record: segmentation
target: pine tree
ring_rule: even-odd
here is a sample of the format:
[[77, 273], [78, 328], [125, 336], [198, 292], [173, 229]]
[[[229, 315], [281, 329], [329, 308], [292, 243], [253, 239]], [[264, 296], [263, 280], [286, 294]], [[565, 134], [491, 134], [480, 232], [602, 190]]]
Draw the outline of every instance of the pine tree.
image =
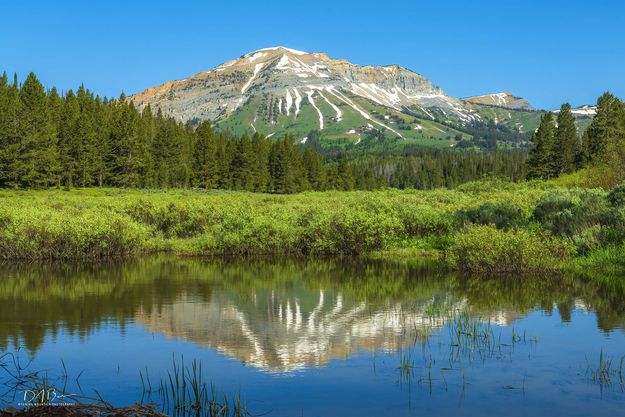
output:
[[107, 175], [111, 185], [126, 187], [137, 187], [141, 185], [140, 170], [142, 161], [137, 156], [138, 132], [139, 118], [138, 113], [133, 106], [126, 103], [123, 92], [118, 101], [112, 103], [110, 129], [110, 159], [107, 163], [108, 169]]
[[604, 152], [609, 141], [617, 138], [619, 129], [619, 123], [618, 110], [620, 100], [606, 91], [598, 100], [596, 114], [586, 132], [583, 143], [584, 162], [590, 162], [597, 161], [604, 157]]
[[292, 136], [287, 134], [283, 139], [273, 143], [271, 149], [269, 160], [269, 167], [272, 180], [272, 191], [278, 193], [293, 193], [307, 190], [310, 186], [308, 182], [302, 160], [301, 154], [294, 145]]
[[271, 177], [271, 191], [278, 193], [289, 193], [292, 187], [290, 176], [290, 166], [289, 156], [286, 142], [290, 140], [290, 138], [286, 137], [284, 139], [274, 142], [271, 147], [269, 159], [269, 169]]
[[76, 184], [78, 167], [81, 151], [81, 140], [77, 128], [77, 122], [80, 116], [80, 107], [77, 99], [72, 90], [69, 90], [65, 97], [63, 109], [60, 119], [58, 138], [58, 144], [59, 158], [61, 166], [61, 183], [68, 187], [72, 187]]
[[340, 180], [339, 185], [341, 190], [347, 191], [349, 190], [353, 190], [354, 186], [354, 181], [351, 168], [346, 158], [342, 158], [339, 162], [337, 168], [337, 173]]
[[30, 73], [19, 90], [18, 113], [20, 115], [17, 130], [19, 141], [13, 161], [10, 168], [15, 179], [15, 185], [27, 187], [43, 187], [58, 184], [60, 167], [56, 141], [56, 134], [48, 104], [48, 98], [43, 86], [36, 77], [34, 73]]
[[230, 167], [232, 186], [233, 189], [238, 190], [253, 190], [253, 184], [254, 180], [253, 175], [253, 171], [255, 155], [253, 153], [252, 143], [250, 139], [247, 135], [244, 135], [238, 140], [234, 149], [234, 155]]
[[255, 133], [252, 138], [252, 151], [254, 156], [253, 173], [253, 186], [252, 191], [259, 192], [267, 192], [269, 189], [271, 179], [269, 171], [269, 155], [271, 147], [271, 143], [270, 139], [262, 135]]
[[606, 177], [604, 178], [606, 186], [614, 186], [625, 180], [625, 103], [617, 99], [612, 102], [611, 109], [611, 118], [610, 123], [611, 131], [608, 137], [603, 154], [600, 160], [601, 163], [606, 165], [608, 169]]
[[570, 104], [566, 103], [561, 106], [557, 119], [557, 127], [555, 135], [555, 143], [558, 159], [558, 173], [569, 173], [576, 170], [579, 159], [579, 155], [581, 151], [581, 145], [579, 139], [574, 117], [572, 113]]
[[95, 145], [95, 157], [93, 169], [97, 186], [102, 187], [108, 182], [108, 169], [107, 162], [112, 160], [111, 149], [111, 138], [110, 134], [111, 126], [111, 108], [109, 104], [106, 100], [102, 101], [96, 97], [94, 104], [94, 108], [93, 123], [95, 127], [96, 136]]
[[150, 106], [149, 104], [141, 111], [138, 136], [139, 135], [141, 146], [141, 152], [144, 156], [144, 161], [142, 165], [141, 176], [141, 183], [143, 187], [153, 188], [158, 186], [155, 170], [153, 154], [153, 148], [157, 130], [156, 122]]
[[306, 146], [302, 156], [302, 161], [306, 174], [307, 179], [313, 190], [320, 191], [325, 189], [326, 185], [326, 175], [323, 162], [319, 154], [316, 153], [311, 146]]
[[96, 177], [97, 147], [96, 143], [97, 135], [93, 117], [94, 109], [94, 98], [92, 93], [81, 84], [77, 92], [77, 98], [80, 110], [79, 116], [76, 122], [76, 133], [79, 139], [80, 153], [80, 157], [77, 164], [77, 179], [80, 186], [85, 187], [93, 185]]
[[5, 187], [18, 182], [15, 177], [12, 168], [19, 141], [17, 131], [17, 127], [18, 115], [17, 111], [18, 105], [18, 89], [16, 84], [12, 85], [9, 84], [7, 74], [3, 73], [2, 77], [0, 77], [0, 187]]
[[194, 186], [206, 189], [216, 188], [218, 184], [218, 179], [219, 171], [217, 161], [217, 147], [216, 138], [212, 128], [211, 123], [207, 121], [202, 121], [195, 131], [196, 141], [195, 139], [193, 158], [193, 182]]
[[553, 116], [551, 112], [547, 112], [541, 118], [541, 122], [539, 127], [532, 137], [532, 141], [535, 145], [530, 152], [527, 161], [527, 178], [532, 179], [540, 178], [544, 179], [556, 176], [558, 171], [558, 158], [555, 143], [555, 134], [556, 128], [554, 124]]

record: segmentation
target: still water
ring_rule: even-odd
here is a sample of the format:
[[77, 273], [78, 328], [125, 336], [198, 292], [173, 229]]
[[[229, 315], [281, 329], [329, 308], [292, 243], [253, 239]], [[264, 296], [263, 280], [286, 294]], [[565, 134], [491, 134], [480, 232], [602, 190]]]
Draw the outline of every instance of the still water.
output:
[[623, 291], [573, 279], [527, 278], [488, 279], [456, 276], [431, 265], [409, 265], [369, 261], [253, 260], [240, 261], [183, 259], [162, 257], [93, 265], [15, 264], [0, 266], [0, 352], [5, 354], [0, 362], [0, 407], [19, 404], [24, 398], [19, 388], [14, 389], [7, 371], [13, 368], [15, 356], [23, 368], [47, 374], [51, 382], [64, 385], [64, 392], [95, 396], [96, 392], [113, 405], [124, 406], [142, 400], [159, 402], [145, 396], [140, 371], [155, 383], [172, 369], [172, 360], [201, 361], [206, 379], [227, 396], [239, 393], [246, 401], [248, 413], [275, 416], [467, 416], [490, 415], [523, 416], [625, 416], [625, 384], [621, 359], [625, 353], [625, 300]]

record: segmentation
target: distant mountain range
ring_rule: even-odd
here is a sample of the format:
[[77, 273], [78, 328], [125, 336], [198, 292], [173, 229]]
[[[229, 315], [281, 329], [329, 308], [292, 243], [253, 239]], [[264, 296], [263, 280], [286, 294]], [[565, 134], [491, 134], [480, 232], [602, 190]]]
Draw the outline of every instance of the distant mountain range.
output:
[[[522, 98], [507, 92], [490, 94], [459, 99], [450, 96], [425, 77], [398, 65], [376, 66], [360, 66], [341, 59], [333, 59], [324, 53], [308, 53], [284, 47], [272, 47], [254, 51], [188, 78], [169, 82], [129, 97], [141, 109], [148, 105], [182, 122], [198, 123], [203, 120], [211, 120], [218, 128], [237, 134], [258, 132], [270, 136], [288, 133], [304, 144], [311, 135], [324, 144], [359, 145], [382, 139], [444, 147], [453, 146], [460, 138], [470, 142], [474, 135], [470, 127], [492, 123], [520, 133], [534, 130], [538, 125], [541, 113]], [[580, 109], [576, 114], [581, 118], [591, 116], [591, 109]]]
[[466, 102], [502, 107], [511, 109], [530, 110], [536, 110], [528, 101], [521, 97], [517, 97], [508, 92], [501, 92], [503, 93], [485, 94], [487, 95], [474, 96], [463, 99]]

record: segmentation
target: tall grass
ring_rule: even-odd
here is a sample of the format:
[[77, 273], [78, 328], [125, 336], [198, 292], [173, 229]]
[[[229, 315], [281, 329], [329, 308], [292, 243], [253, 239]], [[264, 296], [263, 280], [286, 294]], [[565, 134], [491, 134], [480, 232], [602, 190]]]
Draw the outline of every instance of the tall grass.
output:
[[161, 378], [157, 386], [153, 387], [147, 368], [145, 375], [140, 371], [141, 381], [145, 398], [151, 399], [155, 393], [164, 412], [174, 417], [190, 416], [199, 417], [243, 417], [249, 415], [245, 401], [237, 392], [233, 399], [224, 394], [220, 394], [212, 383], [206, 383], [201, 362], [194, 359], [190, 367], [186, 366], [183, 357], [178, 360], [174, 355], [172, 363], [172, 368], [165, 377]]
[[616, 382], [620, 385], [625, 385], [624, 373], [625, 369], [625, 356], [621, 357], [619, 361], [617, 362], [612, 358], [607, 355], [601, 349], [598, 361], [597, 366], [590, 365], [588, 366], [587, 373], [590, 377], [592, 381], [601, 384], [602, 386], [611, 385]]

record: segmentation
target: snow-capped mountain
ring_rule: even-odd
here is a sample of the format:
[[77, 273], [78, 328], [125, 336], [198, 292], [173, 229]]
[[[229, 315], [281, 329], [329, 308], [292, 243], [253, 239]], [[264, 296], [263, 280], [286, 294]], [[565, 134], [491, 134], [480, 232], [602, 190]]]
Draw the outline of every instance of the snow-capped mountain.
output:
[[399, 65], [377, 66], [360, 66], [344, 60], [330, 58], [324, 53], [309, 53], [283, 47], [273, 47], [255, 51], [185, 79], [168, 82], [135, 95], [129, 98], [141, 109], [149, 104], [153, 111], [160, 109], [163, 113], [184, 122], [190, 121], [211, 120], [229, 130], [267, 133], [289, 132], [303, 139], [308, 132], [315, 130], [332, 137], [353, 137], [356, 143], [363, 132], [377, 130], [388, 136], [403, 138], [418, 135], [453, 135], [458, 133], [435, 122], [423, 123], [416, 119], [433, 120], [447, 119], [464, 124], [480, 120], [478, 112], [462, 101], [448, 95], [426, 78]]
[[[575, 117], [580, 118], [593, 118], [596, 114], [596, 106], [595, 106], [586, 105], [575, 108], [571, 108], [571, 112]], [[553, 111], [553, 113], [558, 113], [561, 111], [558, 109]]]
[[527, 110], [535, 110], [533, 106], [526, 100], [524, 98], [515, 96], [509, 92], [501, 92], [497, 93], [468, 97], [463, 99], [464, 101], [472, 103], [501, 107], [510, 109]]

